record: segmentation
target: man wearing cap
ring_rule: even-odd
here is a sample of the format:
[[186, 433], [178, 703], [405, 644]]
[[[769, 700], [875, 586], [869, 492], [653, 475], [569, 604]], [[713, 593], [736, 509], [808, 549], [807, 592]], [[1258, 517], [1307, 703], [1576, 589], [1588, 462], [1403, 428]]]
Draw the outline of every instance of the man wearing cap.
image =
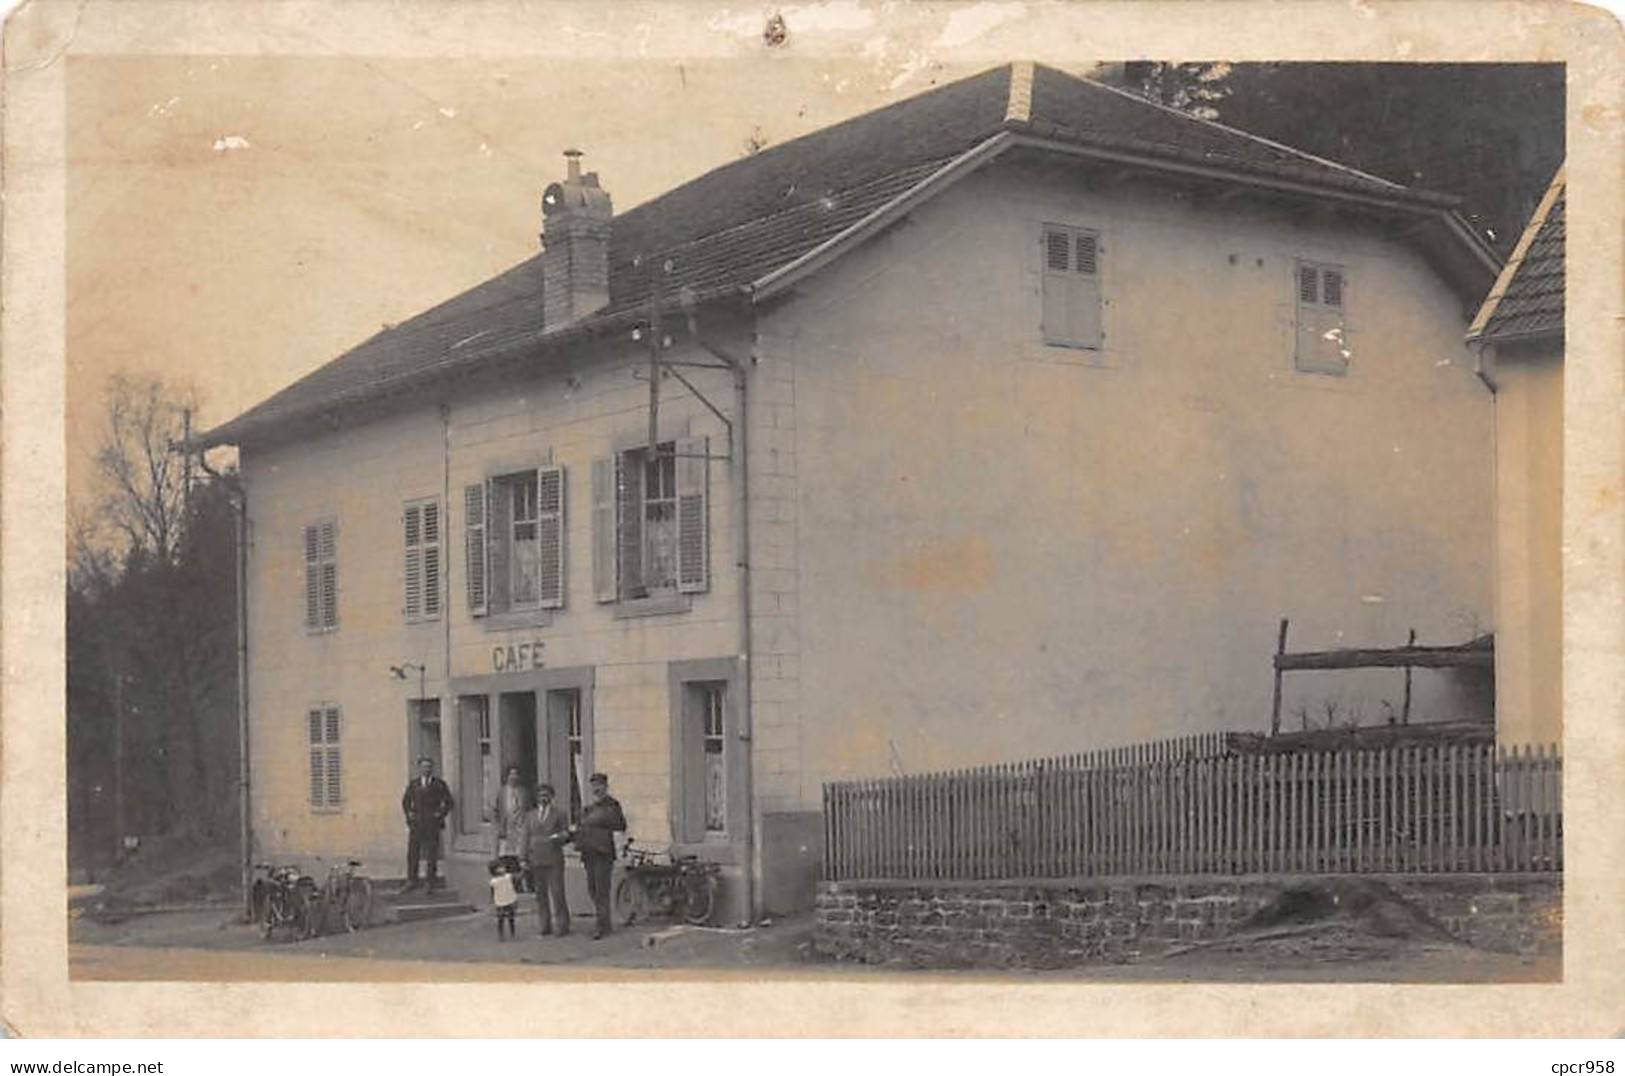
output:
[[563, 844], [571, 838], [567, 814], [555, 802], [555, 790], [551, 784], [543, 783], [536, 788], [537, 806], [525, 814], [522, 848], [536, 898], [540, 935], [549, 935], [556, 930], [560, 936], [570, 933], [569, 910], [565, 899]]
[[596, 910], [597, 924], [592, 936], [596, 941], [612, 931], [610, 884], [613, 864], [616, 853], [613, 834], [627, 830], [627, 824], [620, 804], [608, 792], [608, 777], [602, 773], [593, 773], [589, 779], [590, 801], [584, 808], [581, 820], [571, 831], [586, 872], [588, 888]]

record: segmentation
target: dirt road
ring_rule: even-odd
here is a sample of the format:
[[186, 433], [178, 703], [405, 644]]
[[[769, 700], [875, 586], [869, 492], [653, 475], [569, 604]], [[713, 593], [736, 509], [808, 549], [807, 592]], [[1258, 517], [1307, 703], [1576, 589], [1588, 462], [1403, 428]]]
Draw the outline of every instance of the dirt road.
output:
[[[265, 944], [254, 929], [233, 922], [228, 909], [136, 917], [115, 925], [75, 921], [70, 943], [70, 975], [82, 980], [349, 981], [577, 981], [587, 979], [646, 977], [652, 971], [759, 978], [766, 970], [775, 977], [829, 979], [945, 975], [958, 979], [996, 979], [1005, 977], [989, 971], [920, 972], [901, 967], [822, 962], [807, 954], [811, 920], [799, 917], [746, 932], [639, 926], [595, 943], [582, 929], [565, 938], [534, 936], [534, 918], [521, 918], [519, 938], [499, 943], [488, 915], [478, 914], [424, 923], [392, 926], [294, 943]], [[1512, 982], [1560, 980], [1560, 958], [1524, 958], [1445, 944], [1372, 945], [1324, 931], [1285, 932], [1263, 945], [1211, 947], [1138, 963], [1010, 973], [1016, 979], [1148, 982]]]

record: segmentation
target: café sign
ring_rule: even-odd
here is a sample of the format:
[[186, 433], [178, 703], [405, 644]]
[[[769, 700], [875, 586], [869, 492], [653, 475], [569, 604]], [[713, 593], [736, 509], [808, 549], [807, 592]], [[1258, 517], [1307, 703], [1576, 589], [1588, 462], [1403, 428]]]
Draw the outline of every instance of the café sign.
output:
[[492, 647], [492, 668], [495, 673], [511, 673], [538, 670], [544, 667], [542, 659], [544, 644], [540, 639], [524, 642]]

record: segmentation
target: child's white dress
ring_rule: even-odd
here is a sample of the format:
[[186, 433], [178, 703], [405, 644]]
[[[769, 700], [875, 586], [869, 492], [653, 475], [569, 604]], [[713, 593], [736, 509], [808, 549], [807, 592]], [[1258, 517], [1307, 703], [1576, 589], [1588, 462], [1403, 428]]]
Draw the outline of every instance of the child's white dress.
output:
[[494, 906], [499, 909], [510, 907], [517, 903], [517, 895], [511, 875], [504, 873], [491, 878], [490, 883], [492, 891]]

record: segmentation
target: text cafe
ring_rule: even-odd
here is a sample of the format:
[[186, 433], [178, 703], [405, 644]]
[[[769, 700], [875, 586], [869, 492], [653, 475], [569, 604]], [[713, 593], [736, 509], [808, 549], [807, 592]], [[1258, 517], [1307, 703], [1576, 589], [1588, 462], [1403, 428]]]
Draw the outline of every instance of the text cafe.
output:
[[592, 725], [594, 670], [592, 666], [553, 668], [546, 664], [544, 641], [535, 639], [490, 645], [488, 673], [452, 679], [454, 729], [446, 730], [456, 738], [454, 841], [461, 850], [482, 850], [491, 847], [492, 808], [507, 768], [517, 766], [527, 791], [542, 781], [554, 785], [561, 803], [569, 803], [573, 817], [578, 817], [587, 775], [592, 772]]

